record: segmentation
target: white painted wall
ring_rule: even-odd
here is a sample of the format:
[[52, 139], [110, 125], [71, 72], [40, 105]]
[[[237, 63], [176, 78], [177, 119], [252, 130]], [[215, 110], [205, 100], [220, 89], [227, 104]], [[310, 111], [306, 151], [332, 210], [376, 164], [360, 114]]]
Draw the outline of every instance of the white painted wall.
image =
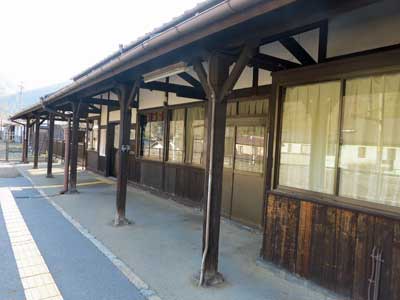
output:
[[351, 53], [379, 47], [392, 45], [400, 43], [400, 35], [399, 31], [400, 25], [400, 0], [386, 0], [339, 16], [331, 20], [329, 24], [328, 53], [328, 57]]
[[109, 114], [109, 122], [115, 121], [119, 121], [120, 119], [120, 110], [113, 110], [115, 111], [110, 111]]
[[140, 89], [139, 98], [139, 109], [144, 109], [158, 107], [162, 107], [165, 99], [165, 93], [163, 92], [155, 91], [151, 91], [144, 89]]
[[100, 124], [103, 125], [107, 125], [107, 117], [108, 107], [104, 105], [102, 105], [101, 108], [101, 120]]

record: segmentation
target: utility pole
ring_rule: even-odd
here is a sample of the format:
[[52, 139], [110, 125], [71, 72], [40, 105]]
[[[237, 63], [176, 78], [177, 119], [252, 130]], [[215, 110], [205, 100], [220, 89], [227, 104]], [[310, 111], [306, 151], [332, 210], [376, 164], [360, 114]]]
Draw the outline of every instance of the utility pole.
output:
[[23, 83], [22, 81], [21, 81], [18, 86], [19, 89], [17, 101], [17, 111], [21, 110], [22, 108], [23, 91], [24, 88]]

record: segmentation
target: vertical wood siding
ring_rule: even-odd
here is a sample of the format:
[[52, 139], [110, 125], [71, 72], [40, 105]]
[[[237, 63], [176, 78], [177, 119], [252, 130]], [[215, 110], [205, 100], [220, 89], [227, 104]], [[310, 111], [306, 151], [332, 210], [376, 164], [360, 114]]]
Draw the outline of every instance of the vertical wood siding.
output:
[[362, 300], [367, 300], [368, 280], [371, 275], [371, 260], [370, 255], [374, 246], [378, 247], [383, 250], [383, 261], [381, 275], [379, 299], [392, 300], [398, 300], [400, 293], [400, 222], [387, 218], [374, 216], [359, 212], [289, 198], [270, 193], [266, 207], [266, 219], [262, 255], [264, 259], [312, 281], [324, 287], [353, 299]]

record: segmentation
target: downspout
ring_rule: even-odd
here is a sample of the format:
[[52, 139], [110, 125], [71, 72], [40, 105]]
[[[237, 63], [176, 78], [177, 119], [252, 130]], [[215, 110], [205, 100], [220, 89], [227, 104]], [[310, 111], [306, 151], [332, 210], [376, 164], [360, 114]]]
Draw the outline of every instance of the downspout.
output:
[[213, 176], [213, 158], [214, 136], [215, 110], [216, 100], [216, 95], [214, 87], [209, 83], [209, 86], [211, 94], [211, 119], [210, 142], [210, 154], [209, 159], [208, 182], [207, 196], [206, 217], [206, 223], [205, 242], [203, 254], [202, 258], [200, 274], [199, 283], [200, 288], [203, 284], [204, 280], [205, 262], [207, 257], [209, 246], [210, 217], [211, 197], [211, 192]]

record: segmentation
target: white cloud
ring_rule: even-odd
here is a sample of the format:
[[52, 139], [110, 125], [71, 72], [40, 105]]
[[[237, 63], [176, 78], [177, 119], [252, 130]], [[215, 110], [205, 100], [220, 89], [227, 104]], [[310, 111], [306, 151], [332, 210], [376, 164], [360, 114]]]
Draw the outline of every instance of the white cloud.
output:
[[23, 82], [25, 89], [31, 89], [56, 83], [63, 82], [117, 50], [119, 44], [126, 44], [175, 17], [192, 7], [201, 0], [147, 0], [143, 1], [121, 0], [104, 1], [100, 0], [35, 0], [1, 0], [0, 7], [0, 80], [4, 79], [8, 82], [8, 86], [17, 86], [19, 82]]

